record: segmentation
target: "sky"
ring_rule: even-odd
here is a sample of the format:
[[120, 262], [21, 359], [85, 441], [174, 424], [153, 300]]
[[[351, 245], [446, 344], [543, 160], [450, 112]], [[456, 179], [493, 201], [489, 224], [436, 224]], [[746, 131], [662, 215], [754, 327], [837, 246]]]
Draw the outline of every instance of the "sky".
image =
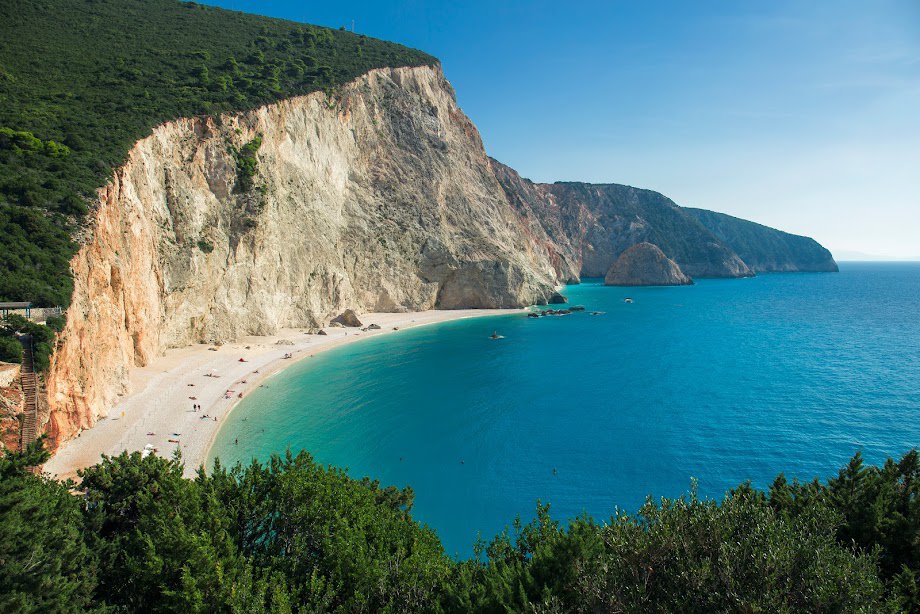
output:
[[818, 239], [840, 259], [860, 258], [920, 259], [920, 2], [914, 0], [723, 2], [631, 2], [489, 1], [443, 2], [399, 1], [209, 0], [212, 5], [333, 27], [354, 25], [357, 32], [419, 48], [439, 58], [465, 112], [478, 125], [488, 153], [534, 181], [572, 180], [622, 183], [660, 191], [681, 205], [712, 209]]

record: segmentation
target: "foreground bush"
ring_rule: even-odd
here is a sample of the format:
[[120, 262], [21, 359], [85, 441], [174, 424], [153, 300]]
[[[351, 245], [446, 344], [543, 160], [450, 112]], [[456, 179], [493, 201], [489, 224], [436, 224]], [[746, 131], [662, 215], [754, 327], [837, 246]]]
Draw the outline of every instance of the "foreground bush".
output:
[[694, 493], [677, 500], [648, 501], [636, 515], [617, 514], [604, 524], [585, 516], [564, 525], [551, 518], [548, 506], [538, 505], [536, 518], [525, 526], [519, 522], [488, 544], [479, 544], [476, 558], [458, 563], [446, 556], [434, 532], [411, 519], [412, 491], [381, 487], [375, 481], [351, 479], [338, 469], [318, 466], [306, 452], [228, 469], [217, 464], [211, 473], [184, 480], [181, 461], [125, 453], [84, 471], [79, 489], [28, 472], [27, 468], [47, 457], [38, 445], [23, 454], [7, 454], [0, 462], [0, 611], [161, 611], [166, 612], [429, 611], [584, 611], [909, 611], [917, 609], [918, 499], [918, 454], [914, 451], [881, 467], [864, 467], [858, 455], [829, 483], [789, 484], [781, 475], [767, 494], [743, 484], [719, 502], [698, 499]]

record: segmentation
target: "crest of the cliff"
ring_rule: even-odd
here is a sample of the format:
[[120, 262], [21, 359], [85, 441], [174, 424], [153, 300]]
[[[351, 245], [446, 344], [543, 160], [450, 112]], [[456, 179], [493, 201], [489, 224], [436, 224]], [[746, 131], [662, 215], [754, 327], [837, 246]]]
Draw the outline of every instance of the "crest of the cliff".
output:
[[4, 249], [0, 255], [0, 300], [30, 301], [40, 306], [63, 306], [69, 302], [72, 289], [68, 264], [80, 241], [80, 230], [96, 200], [95, 191], [111, 178], [113, 169], [123, 163], [130, 148], [160, 123], [179, 118], [249, 110], [277, 100], [316, 91], [331, 91], [378, 67], [437, 65], [437, 60], [425, 53], [362, 35], [171, 0], [43, 0], [39, 2], [11, 0], [0, 4], [0, 155], [0, 231], [4, 237]]

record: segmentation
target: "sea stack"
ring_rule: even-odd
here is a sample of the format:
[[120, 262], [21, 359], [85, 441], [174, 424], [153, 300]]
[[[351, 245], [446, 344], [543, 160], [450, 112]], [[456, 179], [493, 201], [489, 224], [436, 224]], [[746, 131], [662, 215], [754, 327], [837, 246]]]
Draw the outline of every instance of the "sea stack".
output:
[[692, 279], [682, 272], [677, 263], [667, 257], [658, 246], [647, 242], [643, 242], [632, 246], [623, 252], [609, 269], [605, 277], [605, 285], [614, 286], [658, 286], [689, 285], [693, 283]]

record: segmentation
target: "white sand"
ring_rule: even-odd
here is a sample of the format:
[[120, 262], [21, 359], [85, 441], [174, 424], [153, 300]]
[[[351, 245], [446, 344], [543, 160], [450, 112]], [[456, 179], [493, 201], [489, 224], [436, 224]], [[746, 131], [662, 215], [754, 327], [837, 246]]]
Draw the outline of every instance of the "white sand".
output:
[[[517, 310], [432, 310], [412, 313], [376, 313], [359, 316], [364, 325], [379, 324], [382, 329], [363, 332], [356, 328], [326, 328], [327, 336], [306, 334], [304, 329], [285, 329], [275, 336], [250, 337], [225, 345], [214, 351], [206, 344], [171, 350], [145, 367], [132, 369], [131, 392], [92, 428], [62, 445], [44, 467], [44, 471], [60, 478], [76, 478], [76, 470], [98, 463], [102, 454], [115, 455], [125, 451], [143, 450], [146, 444], [152, 444], [159, 456], [170, 457], [177, 447], [181, 449], [186, 475], [191, 475], [206, 461], [208, 452], [221, 425], [238, 401], [266, 378], [301, 359], [308, 359], [321, 351], [363, 339], [417, 326], [465, 318], [512, 313]], [[279, 340], [289, 340], [294, 345], [276, 344]], [[199, 404], [201, 409], [194, 412], [192, 404]], [[292, 359], [284, 359], [285, 354], [292, 354]]]

